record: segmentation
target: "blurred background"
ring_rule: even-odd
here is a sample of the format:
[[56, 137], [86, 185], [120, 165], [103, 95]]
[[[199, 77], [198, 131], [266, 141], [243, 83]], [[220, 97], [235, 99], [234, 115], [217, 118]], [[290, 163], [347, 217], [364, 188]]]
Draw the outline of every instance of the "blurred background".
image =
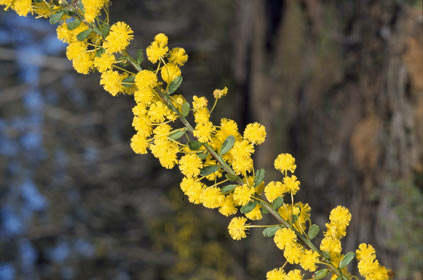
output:
[[[191, 59], [183, 68], [184, 82], [181, 90], [189, 97], [195, 94], [210, 97], [214, 89], [228, 86], [229, 94], [220, 104], [215, 118], [229, 117], [238, 121], [242, 129], [248, 122], [259, 121], [267, 127], [268, 139], [256, 152], [256, 166], [266, 168], [268, 180], [277, 177], [272, 167], [274, 158], [280, 152], [291, 152], [297, 159], [297, 175], [302, 183], [301, 200], [311, 204], [313, 221], [323, 227], [332, 208], [341, 204], [350, 208], [353, 217], [344, 244], [344, 251], [354, 250], [361, 241], [375, 245], [380, 262], [393, 269], [397, 279], [422, 279], [423, 245], [423, 133], [423, 27], [422, 2], [414, 0], [213, 0], [147, 0], [139, 1], [119, 0], [111, 6], [112, 21], [125, 20], [133, 29], [136, 35], [129, 52], [148, 46], [156, 33], [163, 32], [170, 36], [170, 47], [185, 47]], [[115, 98], [102, 91], [97, 74], [86, 76], [76, 74], [64, 56], [65, 46], [56, 39], [55, 28], [45, 20], [19, 17], [13, 12], [0, 11], [0, 279], [173, 279], [226, 279], [235, 280], [264, 279], [266, 271], [282, 265], [284, 260], [271, 239], [264, 239], [259, 231], [253, 231], [247, 240], [232, 241], [225, 230], [229, 219], [212, 210], [190, 204], [184, 199], [178, 186], [181, 176], [178, 170], [164, 170], [152, 156], [137, 156], [130, 150], [129, 141], [134, 132], [131, 127], [133, 99], [127, 96]]]

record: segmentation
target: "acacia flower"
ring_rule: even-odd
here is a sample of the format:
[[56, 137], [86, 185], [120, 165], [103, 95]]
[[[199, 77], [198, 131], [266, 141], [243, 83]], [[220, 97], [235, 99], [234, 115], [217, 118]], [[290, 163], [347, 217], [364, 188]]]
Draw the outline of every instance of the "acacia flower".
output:
[[246, 237], [246, 231], [248, 228], [248, 224], [246, 224], [247, 220], [246, 218], [242, 217], [233, 217], [228, 226], [229, 233], [231, 237], [235, 240], [241, 240], [241, 239]]
[[274, 236], [274, 241], [276, 245], [280, 250], [284, 250], [286, 247], [292, 243], [294, 243], [296, 239], [296, 235], [294, 231], [292, 229], [286, 228], [282, 228], [277, 230]]
[[110, 31], [105, 40], [103, 44], [103, 46], [105, 49], [107, 53], [113, 53], [120, 52], [126, 49], [130, 42], [133, 38], [133, 33], [132, 29], [125, 23], [120, 21], [114, 24], [110, 27]]
[[284, 186], [281, 182], [277, 181], [270, 181], [265, 188], [265, 195], [267, 200], [271, 203], [277, 198], [284, 194]]
[[262, 144], [264, 141], [266, 137], [266, 131], [264, 126], [256, 122], [255, 123], [251, 123], [247, 125], [244, 131], [244, 139], [248, 140], [249, 142], [257, 145], [258, 144]]
[[283, 153], [278, 155], [274, 162], [274, 166], [275, 168], [283, 173], [287, 172], [285, 171], [289, 171], [292, 173], [295, 171], [296, 167], [295, 160], [293, 156], [287, 153]]
[[243, 206], [247, 205], [255, 191], [254, 188], [249, 187], [247, 184], [245, 184], [241, 186], [237, 186], [234, 191], [234, 200], [239, 206]]
[[180, 158], [179, 163], [179, 167], [181, 171], [181, 173], [185, 175], [187, 177], [195, 177], [199, 175], [200, 174], [200, 170], [202, 167], [202, 160], [195, 154], [187, 154]]

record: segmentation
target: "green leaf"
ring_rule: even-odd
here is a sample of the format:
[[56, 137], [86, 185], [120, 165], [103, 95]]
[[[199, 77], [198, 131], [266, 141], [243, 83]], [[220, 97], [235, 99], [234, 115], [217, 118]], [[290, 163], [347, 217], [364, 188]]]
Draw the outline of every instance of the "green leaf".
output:
[[186, 133], [186, 129], [181, 130], [177, 131], [176, 131], [172, 133], [167, 137], [174, 140], [176, 140], [180, 138]]
[[342, 274], [342, 276], [341, 274], [342, 280], [349, 280], [346, 276]]
[[209, 155], [208, 152], [204, 151], [205, 152], [198, 153], [197, 155], [200, 159], [205, 160], [208, 156]]
[[109, 33], [110, 28], [109, 24], [105, 23], [104, 25], [103, 23], [102, 29], [102, 33], [100, 34], [104, 39]]
[[339, 264], [339, 268], [342, 269], [347, 266], [348, 266], [349, 263], [354, 259], [355, 255], [355, 253], [353, 252], [348, 252], [343, 258], [340, 262]]
[[238, 185], [234, 184], [232, 184], [224, 186], [221, 190], [222, 193], [225, 194], [230, 192], [235, 189]]
[[262, 232], [264, 237], [273, 237], [277, 230], [281, 228], [281, 226], [270, 226], [263, 230], [263, 232]]
[[[127, 83], [134, 83], [135, 78], [136, 77], [132, 75], [122, 80], [122, 82]], [[134, 86], [130, 84], [123, 84], [123, 86], [128, 87]]]
[[313, 274], [312, 279], [318, 280], [322, 279], [327, 276], [328, 272], [329, 272], [328, 269], [322, 269], [317, 271]]
[[181, 112], [182, 116], [186, 117], [186, 115], [187, 117], [190, 111], [190, 104], [187, 102], [186, 102], [184, 103], [183, 104], [181, 108]]
[[99, 35], [102, 36], [102, 31], [100, 30], [96, 24], [93, 24], [92, 30]]
[[140, 49], [137, 51], [136, 60], [138, 64], [141, 64], [143, 62], [144, 58], [144, 57], [142, 49]]
[[68, 23], [67, 22], [67, 26], [68, 30], [73, 30], [77, 28], [81, 23], [82, 22], [78, 19], [76, 18], [74, 19]]
[[226, 178], [233, 182], [237, 182], [239, 177], [235, 175], [229, 174], [224, 175], [226, 176]]
[[342, 280], [344, 279], [340, 276], [339, 276], [335, 279], [338, 280]]
[[262, 214], [268, 214], [269, 212], [266, 208], [262, 207], [263, 208], [260, 208]]
[[294, 215], [290, 216], [292, 217], [292, 223], [295, 223], [298, 219], [298, 215]]
[[64, 11], [60, 11], [56, 13], [51, 16], [49, 20], [50, 24], [57, 24], [60, 20], [64, 14]]
[[170, 95], [174, 93], [179, 87], [181, 84], [183, 80], [182, 76], [179, 76], [177, 77], [171, 82], [169, 86], [168, 93]]
[[90, 27], [89, 29], [83, 31], [78, 34], [77, 37], [78, 40], [81, 41], [85, 40], [91, 33], [93, 31]]
[[233, 146], [235, 142], [235, 137], [231, 135], [230, 134], [225, 140], [222, 146], [219, 154], [222, 155], [223, 155], [229, 151]]
[[326, 251], [322, 251], [322, 254], [326, 259], [330, 260], [330, 256]]
[[272, 208], [275, 210], [277, 210], [283, 205], [284, 201], [283, 197], [279, 197], [275, 199], [272, 203]]
[[210, 165], [212, 166], [207, 166], [201, 169], [200, 172], [200, 176], [206, 176], [211, 174], [215, 172], [219, 169], [219, 166], [217, 165]]
[[261, 184], [264, 180], [265, 174], [265, 170], [261, 168], [262, 169], [258, 169], [256, 172], [254, 180], [254, 186], [256, 187]]
[[200, 149], [203, 144], [201, 142], [194, 140], [193, 141], [189, 141], [188, 144], [188, 145], [191, 150], [196, 150]]
[[257, 203], [258, 202], [252, 201], [251, 201], [246, 205], [241, 207], [240, 209], [241, 213], [246, 214], [248, 214], [250, 212], [256, 207]]
[[308, 236], [310, 239], [311, 240], [315, 238], [319, 233], [320, 231], [320, 227], [318, 225], [314, 224], [312, 224], [309, 229], [308, 232]]

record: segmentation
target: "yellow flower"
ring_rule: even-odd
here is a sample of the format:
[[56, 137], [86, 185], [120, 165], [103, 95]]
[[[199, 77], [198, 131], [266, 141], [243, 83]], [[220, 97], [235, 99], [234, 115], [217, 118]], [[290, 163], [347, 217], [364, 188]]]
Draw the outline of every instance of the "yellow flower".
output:
[[307, 270], [311, 272], [313, 272], [317, 269], [316, 264], [317, 263], [319, 262], [319, 253], [318, 253], [315, 251], [309, 250], [305, 250], [302, 258], [300, 262], [301, 267], [305, 270]]
[[226, 95], [228, 91], [227, 87], [222, 88], [224, 89], [215, 89], [213, 93], [213, 95], [215, 99], [219, 99], [224, 96], [226, 96]]
[[222, 215], [227, 216], [229, 216], [234, 214], [237, 212], [237, 208], [235, 207], [233, 198], [233, 194], [231, 194], [226, 196], [224, 201], [222, 205], [219, 209], [219, 211]]
[[85, 12], [84, 15], [85, 20], [90, 23], [93, 22], [95, 18], [99, 15], [101, 9], [105, 3], [104, 2], [106, 1], [102, 0], [82, 0], [82, 3], [84, 7]]
[[229, 233], [231, 237], [235, 240], [241, 240], [241, 239], [246, 237], [246, 231], [248, 228], [248, 224], [246, 224], [247, 220], [246, 218], [242, 217], [233, 217], [228, 226]]
[[198, 140], [199, 141], [205, 143], [209, 142], [211, 140], [212, 134], [215, 130], [215, 128], [212, 122], [208, 121], [209, 122], [200, 123], [196, 125], [193, 133], [194, 135]]
[[154, 93], [152, 89], [150, 88], [143, 88], [141, 89], [137, 89], [134, 94], [134, 98], [137, 104], [139, 104], [143, 106], [147, 106], [151, 104], [154, 100]]
[[200, 174], [200, 170], [202, 167], [202, 160], [195, 154], [190, 154], [183, 156], [179, 161], [179, 167], [181, 171], [181, 173], [185, 175], [187, 177], [195, 177], [199, 175]]
[[286, 247], [292, 243], [295, 243], [296, 238], [296, 234], [295, 233], [292, 229], [286, 228], [282, 228], [277, 230], [274, 236], [274, 241], [276, 245], [280, 250], [284, 250]]
[[126, 49], [130, 42], [133, 38], [133, 32], [131, 28], [125, 23], [120, 21], [116, 23], [111, 26], [110, 31], [103, 44], [103, 46], [105, 49], [107, 53], [112, 53], [121, 52]]
[[245, 184], [241, 186], [237, 186], [234, 191], [234, 200], [236, 204], [240, 206], [244, 206], [247, 205], [255, 191], [254, 188], [250, 188], [247, 184]]
[[303, 278], [301, 274], [300, 270], [296, 269], [292, 270], [291, 270], [283, 280], [302, 280]]
[[180, 68], [176, 65], [171, 63], [169, 63], [162, 67], [161, 72], [161, 76], [164, 81], [169, 84], [173, 81], [178, 77], [181, 76], [181, 72]]
[[100, 73], [102, 73], [112, 68], [112, 65], [116, 63], [115, 55], [107, 53], [104, 53], [100, 56], [95, 58], [94, 61], [94, 65]]
[[0, 0], [0, 5], [4, 5], [5, 6], [4, 9], [5, 10], [9, 9], [13, 4], [14, 0]]
[[287, 171], [289, 171], [292, 173], [294, 172], [296, 168], [295, 159], [290, 154], [286, 153], [283, 153], [278, 155], [274, 162], [274, 166], [275, 168], [283, 173]]
[[303, 250], [302, 246], [295, 242], [293, 242], [286, 245], [284, 252], [284, 256], [288, 263], [289, 262], [291, 264], [299, 264], [303, 256]]
[[331, 223], [333, 223], [340, 227], [344, 227], [344, 228], [348, 226], [351, 220], [351, 215], [349, 211], [346, 207], [341, 206], [337, 206], [337, 207], [331, 210], [329, 220], [330, 218]]
[[253, 210], [246, 214], [245, 215], [248, 219], [253, 220], [258, 220], [262, 219], [262, 215], [261, 208], [260, 204], [257, 204]]
[[300, 188], [300, 186], [299, 188], [300, 183], [295, 175], [291, 175], [293, 176], [286, 176], [283, 181], [284, 187], [286, 191], [291, 193], [294, 195], [297, 193]]
[[200, 204], [200, 198], [204, 188], [204, 186], [202, 183], [198, 182], [195, 182], [189, 186], [188, 187], [185, 193], [188, 197], [188, 199], [191, 203], [196, 204]]
[[234, 158], [231, 164], [234, 170], [237, 175], [243, 174], [252, 170], [253, 168], [253, 159], [250, 157], [248, 156], [244, 157], [240, 156], [238, 157], [234, 157]]
[[135, 116], [133, 120], [132, 125], [135, 129], [137, 132], [141, 133], [147, 137], [151, 135], [152, 130], [152, 126], [149, 118], [145, 113], [143, 114], [139, 114]]
[[322, 240], [320, 246], [320, 250], [327, 252], [331, 257], [332, 258], [336, 257], [336, 256], [340, 255], [340, 254], [342, 250], [341, 243], [339, 239], [334, 238], [330, 236], [325, 236]]
[[156, 74], [154, 72], [147, 70], [143, 70], [139, 72], [138, 72], [135, 77], [135, 83], [138, 89], [151, 88], [153, 88], [157, 86], [158, 82]]
[[169, 108], [160, 100], [158, 100], [151, 105], [149, 111], [148, 110], [148, 115], [150, 118], [151, 122], [156, 123], [160, 123], [164, 121], [165, 120], [165, 116], [169, 113]]
[[93, 67], [94, 66], [94, 62], [91, 56], [91, 55], [86, 52], [83, 52], [73, 59], [72, 62], [73, 66], [76, 71], [77, 72], [81, 74], [88, 74]]
[[245, 130], [244, 131], [244, 139], [248, 140], [250, 143], [255, 144], [262, 144], [264, 141], [266, 137], [266, 131], [264, 126], [256, 122], [255, 123], [251, 123], [247, 125]]
[[136, 133], [131, 139], [131, 144], [130, 144], [133, 151], [138, 154], [147, 154], [148, 141], [146, 137], [141, 133]]
[[208, 101], [206, 97], [202, 96], [203, 97], [197, 97], [195, 94], [193, 97], [193, 108], [194, 112], [207, 107]]
[[204, 189], [203, 190], [200, 196], [200, 202], [207, 208], [212, 208], [210, 209], [221, 207], [223, 204], [225, 197], [221, 192], [219, 187], [208, 187]]
[[83, 42], [77, 41], [78, 42], [73, 42], [68, 45], [66, 49], [66, 55], [69, 60], [71, 60], [84, 53], [86, 53], [87, 49], [87, 44]]
[[272, 270], [267, 272], [266, 276], [266, 280], [284, 280], [286, 276], [282, 268], [276, 268]]
[[168, 51], [167, 42], [168, 44], [168, 39], [166, 35], [162, 33], [160, 33], [155, 36], [155, 41], [152, 42], [150, 46], [147, 47], [146, 51], [147, 57], [150, 62], [155, 63], [159, 60], [165, 56]]
[[188, 56], [183, 48], [173, 48], [170, 53], [169, 60], [171, 63], [181, 66], [185, 64], [188, 59]]
[[119, 72], [111, 70], [102, 73], [101, 77], [100, 84], [103, 85], [104, 89], [108, 92], [113, 96], [116, 96], [119, 92], [123, 91], [123, 87], [121, 83], [123, 79], [123, 77]]
[[32, 13], [32, 1], [30, 0], [15, 0], [12, 7], [16, 12], [19, 16], [24, 16], [26, 17], [28, 13]]
[[271, 203], [277, 198], [283, 195], [284, 193], [284, 187], [282, 183], [278, 181], [272, 181], [268, 183], [268, 184], [265, 188], [265, 195], [267, 200]]

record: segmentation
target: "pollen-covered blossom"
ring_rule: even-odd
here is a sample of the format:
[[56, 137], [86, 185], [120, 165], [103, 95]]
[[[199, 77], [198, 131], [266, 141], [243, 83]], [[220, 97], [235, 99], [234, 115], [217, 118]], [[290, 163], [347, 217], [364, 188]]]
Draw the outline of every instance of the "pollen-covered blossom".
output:
[[244, 184], [244, 185], [236, 187], [234, 191], [234, 200], [236, 204], [240, 206], [244, 206], [247, 205], [255, 191], [255, 189], [250, 187], [246, 184]]
[[224, 201], [222, 205], [219, 209], [219, 211], [222, 215], [227, 216], [235, 214], [237, 212], [237, 208], [235, 207], [233, 198], [233, 194], [230, 194], [226, 196]]
[[295, 171], [296, 167], [295, 160], [293, 156], [287, 153], [283, 153], [278, 155], [274, 162], [274, 166], [275, 168], [283, 173], [286, 173], [286, 171], [290, 171], [292, 173]]
[[187, 61], [188, 60], [188, 56], [183, 48], [174, 48], [170, 51], [169, 56], [169, 62], [174, 64], [176, 65], [183, 66]]
[[77, 72], [81, 74], [88, 74], [92, 69], [94, 65], [94, 61], [89, 53], [85, 52], [83, 52], [77, 56], [72, 60], [72, 64], [74, 68], [76, 71]]
[[287, 244], [284, 250], [284, 256], [287, 261], [291, 264], [299, 264], [303, 256], [303, 247], [296, 242], [292, 242], [292, 243]]
[[379, 264], [379, 262], [376, 258], [375, 249], [369, 244], [362, 243], [356, 251], [357, 259], [359, 261], [358, 264], [359, 273], [367, 280], [386, 280], [390, 279], [390, 275], [391, 271], [383, 266]]
[[136, 133], [131, 139], [131, 143], [130, 145], [133, 151], [138, 154], [147, 154], [148, 141], [144, 134], [140, 133]]
[[171, 63], [167, 63], [166, 65], [162, 67], [161, 72], [161, 76], [164, 81], [169, 84], [173, 81], [179, 76], [181, 76], [181, 72], [180, 68], [176, 65]]
[[283, 280], [302, 280], [303, 278], [301, 274], [301, 271], [297, 269], [295, 269], [290, 271], [289, 271], [287, 275]]
[[341, 253], [342, 249], [340, 240], [336, 238], [334, 238], [330, 236], [325, 236], [322, 240], [320, 246], [320, 250], [327, 252], [331, 257], [332, 258], [333, 258]]
[[79, 26], [72, 30], [69, 30], [68, 26], [66, 22], [63, 22], [62, 24], [57, 27], [56, 31], [58, 39], [64, 42], [69, 44], [73, 42], [79, 42], [77, 38], [77, 35], [81, 32], [88, 29], [88, 25], [82, 22], [79, 25]]
[[226, 96], [227, 92], [228, 92], [228, 88], [226, 87], [222, 88], [224, 89], [215, 89], [213, 93], [213, 95], [215, 99], [219, 99], [224, 96]]
[[156, 74], [154, 72], [147, 70], [143, 70], [139, 72], [138, 72], [135, 77], [135, 83], [138, 89], [151, 88], [153, 88], [157, 86], [158, 82]]
[[19, 16], [27, 16], [28, 13], [32, 13], [32, 1], [30, 0], [15, 0], [13, 4], [13, 8]]
[[315, 251], [311, 250], [304, 250], [304, 252], [300, 262], [301, 267], [305, 270], [307, 270], [313, 272], [317, 269], [316, 265], [319, 261], [319, 253]]
[[245, 130], [244, 131], [244, 139], [248, 140], [249, 142], [257, 145], [258, 144], [262, 144], [264, 141], [266, 137], [266, 131], [264, 126], [256, 122], [255, 123], [251, 123], [247, 125]]
[[181, 173], [188, 177], [195, 177], [199, 175], [200, 174], [200, 170], [202, 167], [202, 162], [200, 158], [195, 154], [189, 154], [180, 158], [179, 163], [179, 167], [181, 171]]
[[265, 188], [265, 195], [267, 200], [271, 203], [277, 198], [284, 194], [284, 186], [281, 182], [277, 181], [270, 181]]
[[212, 208], [210, 209], [221, 207], [223, 204], [225, 197], [221, 192], [219, 187], [208, 187], [204, 189], [203, 190], [200, 196], [200, 202], [207, 208]]
[[195, 94], [193, 97], [193, 108], [194, 112], [206, 107], [207, 107], [208, 101], [206, 97], [202, 96], [203, 97], [197, 97]]
[[245, 215], [248, 219], [253, 220], [258, 220], [262, 219], [262, 213], [260, 209], [261, 209], [261, 205], [259, 204], [257, 204], [253, 210], [246, 214]]
[[246, 231], [248, 228], [248, 223], [246, 226], [247, 219], [243, 217], [233, 217], [228, 226], [229, 233], [231, 237], [235, 240], [241, 240], [241, 239], [246, 237]]
[[103, 46], [107, 53], [114, 53], [121, 52], [126, 49], [130, 42], [133, 38], [133, 32], [131, 28], [125, 23], [120, 21], [121, 22], [117, 22], [110, 27], [110, 31], [104, 41]]
[[108, 92], [113, 96], [116, 96], [118, 93], [123, 91], [122, 81], [125, 77], [123, 75], [116, 71], [110, 70], [107, 71], [102, 73], [101, 77], [100, 84], [103, 85], [104, 89]]
[[274, 241], [276, 245], [280, 250], [284, 250], [286, 247], [292, 243], [294, 243], [296, 239], [296, 235], [294, 231], [292, 229], [286, 228], [282, 228], [277, 230], [274, 236]]
[[104, 5], [104, 4], [108, 2], [108, 0], [82, 0], [82, 4], [83, 4], [85, 10], [84, 17], [86, 21], [90, 23], [94, 21], [94, 20], [99, 14], [101, 9]]
[[342, 206], [337, 206], [337, 207], [331, 210], [329, 218], [331, 222], [332, 223], [336, 224], [338, 226], [343, 227], [347, 227], [349, 224], [351, 220], [351, 215], [349, 211], [346, 207]]
[[147, 47], [146, 51], [147, 57], [150, 62], [155, 63], [159, 60], [165, 56], [168, 51], [168, 45], [167, 47], [168, 40], [167, 36], [162, 33], [160, 33], [155, 36], [155, 40], [151, 43], [151, 45]]
[[294, 195], [299, 191], [300, 187], [300, 183], [295, 175], [291, 175], [293, 176], [288, 176], [284, 177], [283, 183], [285, 188], [286, 192], [289, 192]]
[[286, 275], [282, 268], [276, 268], [272, 270], [267, 272], [266, 276], [266, 280], [284, 280], [286, 276]]
[[200, 198], [204, 185], [200, 182], [199, 182], [192, 178], [184, 178], [181, 183], [180, 185], [181, 189], [184, 193], [184, 194], [188, 196], [188, 200], [192, 203], [195, 204], [199, 204], [200, 202]]
[[95, 58], [94, 61], [94, 65], [100, 73], [102, 73], [112, 68], [112, 65], [116, 63], [116, 59], [114, 55], [115, 54], [105, 53], [104, 53], [100, 56]]
[[4, 5], [5, 6], [4, 9], [5, 10], [9, 9], [13, 4], [14, 0], [0, 0], [0, 5]]
[[69, 60], [71, 60], [84, 53], [86, 53], [87, 49], [87, 45], [85, 42], [77, 41], [69, 44], [66, 49], [66, 55]]

